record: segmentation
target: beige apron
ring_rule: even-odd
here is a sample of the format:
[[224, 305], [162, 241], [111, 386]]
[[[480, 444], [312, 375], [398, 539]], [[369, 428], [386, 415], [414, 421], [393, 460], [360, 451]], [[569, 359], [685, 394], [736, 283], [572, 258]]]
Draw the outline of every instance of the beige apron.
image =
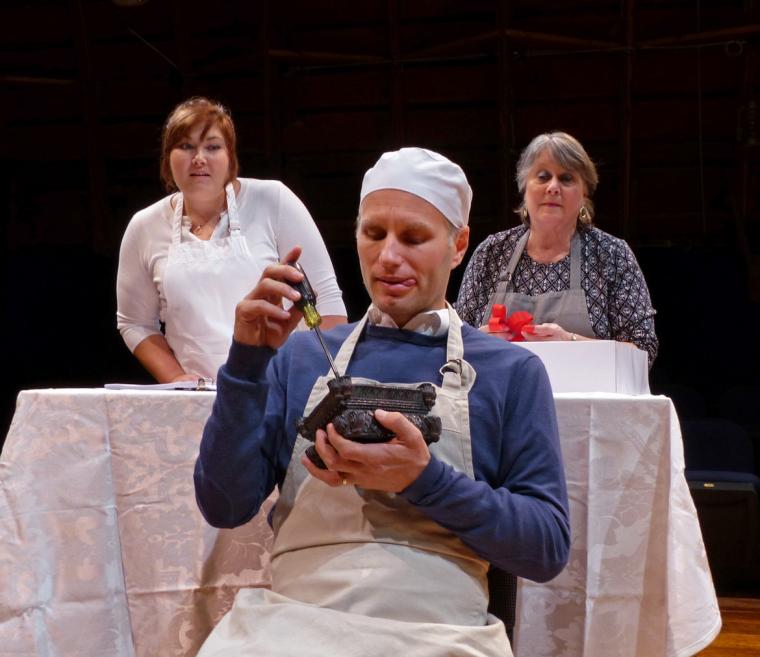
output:
[[[240, 590], [232, 608], [215, 629], [199, 656], [236, 655], [356, 657], [418, 657], [512, 657], [503, 623], [487, 613], [487, 564], [454, 535], [396, 495], [347, 486], [332, 488], [309, 476], [299, 458], [311, 443], [298, 436], [273, 519], [275, 539], [272, 555], [272, 591], [261, 589]], [[468, 394], [476, 377], [473, 369], [464, 359], [460, 319], [449, 307], [450, 324], [442, 387], [436, 387], [436, 403], [431, 412], [442, 418], [441, 440], [429, 447], [435, 456], [473, 478], [472, 453], [470, 444]], [[343, 344], [335, 360], [339, 372], [344, 373], [367, 320], [366, 315]], [[307, 415], [327, 392], [326, 377], [317, 379], [305, 409]]]
[[556, 323], [569, 332], [591, 338], [596, 338], [589, 318], [586, 296], [580, 284], [581, 252], [581, 240], [579, 234], [575, 233], [571, 241], [570, 266], [570, 289], [563, 291], [546, 293], [533, 296], [514, 292], [512, 282], [515, 269], [526, 246], [530, 233], [529, 229], [518, 242], [506, 270], [501, 277], [487, 307], [482, 323], [486, 324], [491, 316], [494, 303], [506, 305], [509, 316], [515, 311], [526, 311], [532, 314], [534, 324], [549, 323]]

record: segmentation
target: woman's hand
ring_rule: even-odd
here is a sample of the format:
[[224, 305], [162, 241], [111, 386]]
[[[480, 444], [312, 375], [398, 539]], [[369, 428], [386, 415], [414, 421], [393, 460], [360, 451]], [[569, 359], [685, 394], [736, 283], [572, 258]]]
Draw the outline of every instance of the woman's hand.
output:
[[568, 341], [578, 339], [579, 336], [573, 337], [575, 334], [568, 332], [559, 325], [555, 323], [543, 323], [545, 324], [525, 325], [522, 330], [522, 335], [526, 341]]
[[300, 282], [303, 276], [299, 271], [285, 263], [297, 260], [301, 253], [301, 247], [294, 247], [281, 262], [267, 267], [256, 286], [236, 307], [234, 331], [234, 339], [239, 343], [256, 346], [266, 346], [276, 350], [282, 345], [301, 319], [302, 313], [294, 306], [287, 310], [282, 307], [282, 299], [288, 299], [293, 302], [301, 298], [299, 292], [289, 285], [288, 281], [295, 283]]
[[159, 334], [153, 334], [144, 339], [134, 350], [134, 355], [139, 361], [154, 377], [160, 383], [171, 383], [182, 380], [198, 381], [199, 375], [185, 373], [163, 335]]
[[201, 377], [200, 375], [194, 374], [183, 373], [172, 378], [170, 382], [173, 383], [181, 381], [192, 381], [197, 382]]
[[513, 339], [514, 335], [511, 331], [507, 330], [495, 332], [492, 332], [487, 325], [479, 327], [480, 331], [505, 341], [512, 341]]

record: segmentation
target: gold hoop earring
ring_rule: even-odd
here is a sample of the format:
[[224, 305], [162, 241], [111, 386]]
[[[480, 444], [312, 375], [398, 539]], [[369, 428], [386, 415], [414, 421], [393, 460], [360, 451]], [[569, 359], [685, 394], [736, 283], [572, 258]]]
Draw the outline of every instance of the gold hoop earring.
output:
[[521, 207], [521, 216], [524, 221], [528, 221], [529, 217], [528, 211], [526, 206]]
[[587, 223], [590, 219], [590, 215], [586, 207], [582, 206], [580, 209], [579, 214], [579, 220], [583, 223]]

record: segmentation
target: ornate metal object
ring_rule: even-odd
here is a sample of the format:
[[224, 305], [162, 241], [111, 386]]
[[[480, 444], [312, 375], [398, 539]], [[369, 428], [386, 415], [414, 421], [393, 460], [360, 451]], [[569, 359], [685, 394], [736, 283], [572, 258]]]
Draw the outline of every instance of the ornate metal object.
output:
[[[324, 429], [331, 421], [338, 432], [346, 438], [361, 443], [376, 443], [390, 441], [395, 435], [376, 421], [373, 412], [376, 408], [403, 413], [420, 431], [427, 445], [439, 440], [441, 429], [440, 418], [428, 414], [435, 402], [436, 392], [433, 384], [423, 383], [414, 388], [382, 384], [355, 384], [350, 377], [344, 376], [328, 380], [328, 393], [307, 417], [300, 418], [297, 423], [297, 430], [305, 439], [315, 442], [317, 429]], [[313, 463], [322, 469], [326, 467], [312, 445], [305, 452]]]

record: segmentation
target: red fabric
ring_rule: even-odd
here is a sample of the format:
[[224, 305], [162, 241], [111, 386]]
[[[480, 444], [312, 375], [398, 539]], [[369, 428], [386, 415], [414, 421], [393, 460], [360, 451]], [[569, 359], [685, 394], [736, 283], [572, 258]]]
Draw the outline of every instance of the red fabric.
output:
[[507, 317], [507, 308], [502, 304], [494, 304], [491, 317], [488, 321], [488, 328], [490, 333], [504, 332], [509, 331], [512, 335], [510, 341], [524, 341], [522, 334], [523, 327], [527, 332], [532, 333], [533, 327], [530, 325], [533, 320], [532, 315], [526, 311], [516, 311]]

